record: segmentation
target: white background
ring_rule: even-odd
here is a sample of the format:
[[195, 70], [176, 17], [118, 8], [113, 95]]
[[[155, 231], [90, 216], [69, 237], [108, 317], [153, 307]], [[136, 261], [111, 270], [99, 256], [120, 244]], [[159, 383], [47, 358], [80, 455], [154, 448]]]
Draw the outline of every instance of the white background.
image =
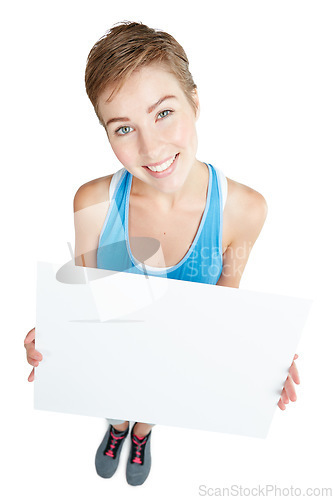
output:
[[[331, 1], [276, 1], [190, 2], [183, 5], [178, 1], [115, 2], [97, 1], [47, 2], [33, 1], [8, 3], [1, 15], [1, 56], [2, 166], [1, 199], [2, 231], [2, 345], [1, 480], [0, 490], [6, 491], [4, 498], [50, 499], [93, 498], [199, 498], [199, 485], [223, 489], [235, 485], [249, 488], [271, 484], [281, 488], [331, 487], [332, 427], [331, 391], [332, 379], [332, 197], [332, 87], [333, 7]], [[72, 206], [74, 195], [80, 184], [120, 169], [84, 90], [85, 61], [91, 47], [113, 24], [124, 20], [141, 21], [150, 26], [168, 31], [182, 44], [188, 56], [201, 101], [201, 114], [198, 124], [199, 143], [198, 158], [222, 169], [227, 176], [262, 192], [270, 208], [266, 222], [250, 256], [240, 288], [314, 298], [316, 302], [300, 344], [298, 366], [301, 378], [297, 403], [290, 403], [286, 411], [277, 409], [268, 439], [262, 440], [157, 425], [152, 432], [152, 471], [144, 486], [134, 488], [126, 484], [125, 471], [129, 443], [125, 443], [118, 471], [110, 481], [96, 476], [93, 457], [107, 426], [101, 419], [33, 411], [33, 385], [26, 382], [31, 368], [25, 361], [24, 337], [35, 323], [36, 261], [41, 260], [63, 262], [70, 259], [66, 241], [74, 241]]]

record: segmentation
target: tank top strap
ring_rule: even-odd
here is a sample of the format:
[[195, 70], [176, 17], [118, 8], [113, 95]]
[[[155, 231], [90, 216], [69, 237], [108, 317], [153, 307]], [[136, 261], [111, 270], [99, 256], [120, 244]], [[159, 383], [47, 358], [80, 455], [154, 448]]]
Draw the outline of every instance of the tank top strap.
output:
[[116, 195], [118, 189], [121, 184], [121, 182], [126, 174], [126, 169], [122, 168], [113, 174], [110, 184], [109, 189], [109, 202], [110, 202], [108, 210], [99, 238], [99, 246], [103, 238], [105, 230], [108, 224], [111, 214], [114, 208]]
[[113, 198], [118, 185], [119, 185], [121, 180], [125, 174], [126, 173], [126, 169], [125, 168], [121, 168], [121, 169], [114, 173], [111, 180], [109, 190], [109, 197], [110, 203]]
[[223, 203], [222, 210], [224, 210], [225, 204], [227, 199], [228, 191], [228, 184], [227, 179], [225, 175], [222, 170], [218, 169], [219, 168], [214, 167], [217, 173], [218, 179], [219, 180]]

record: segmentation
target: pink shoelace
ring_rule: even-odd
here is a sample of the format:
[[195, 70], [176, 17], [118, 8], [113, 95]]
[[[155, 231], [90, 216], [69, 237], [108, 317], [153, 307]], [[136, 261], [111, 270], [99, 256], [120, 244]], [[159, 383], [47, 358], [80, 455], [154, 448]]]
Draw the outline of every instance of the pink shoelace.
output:
[[142, 447], [146, 444], [147, 440], [147, 436], [141, 438], [134, 434], [133, 435], [132, 441], [136, 448], [135, 451], [136, 456], [135, 457], [132, 461], [132, 463], [142, 464], [142, 460], [141, 455]]
[[124, 439], [125, 436], [115, 436], [111, 430], [111, 440], [109, 448], [105, 453], [105, 455], [115, 458], [114, 451], [116, 447], [118, 447], [119, 442], [123, 439]]

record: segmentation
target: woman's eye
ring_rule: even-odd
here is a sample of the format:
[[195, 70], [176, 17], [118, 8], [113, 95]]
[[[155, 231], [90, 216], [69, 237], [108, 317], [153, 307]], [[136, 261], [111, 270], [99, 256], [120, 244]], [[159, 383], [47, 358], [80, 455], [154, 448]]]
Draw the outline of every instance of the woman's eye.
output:
[[127, 126], [123, 126], [116, 130], [116, 134], [121, 135], [125, 135], [129, 133], [131, 128], [132, 127]]
[[170, 110], [165, 110], [161, 112], [158, 114], [158, 118], [159, 117], [163, 118], [167, 116], [171, 113], [173, 112]]

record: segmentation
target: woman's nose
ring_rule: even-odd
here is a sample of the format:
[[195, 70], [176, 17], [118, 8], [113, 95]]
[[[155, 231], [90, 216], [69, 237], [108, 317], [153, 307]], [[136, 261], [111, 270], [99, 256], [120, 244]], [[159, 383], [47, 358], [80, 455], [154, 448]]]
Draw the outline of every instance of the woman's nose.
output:
[[149, 131], [144, 133], [140, 133], [139, 138], [139, 153], [143, 159], [148, 160], [152, 162], [156, 162], [160, 161], [160, 155], [162, 148], [162, 144], [160, 140], [153, 132]]

